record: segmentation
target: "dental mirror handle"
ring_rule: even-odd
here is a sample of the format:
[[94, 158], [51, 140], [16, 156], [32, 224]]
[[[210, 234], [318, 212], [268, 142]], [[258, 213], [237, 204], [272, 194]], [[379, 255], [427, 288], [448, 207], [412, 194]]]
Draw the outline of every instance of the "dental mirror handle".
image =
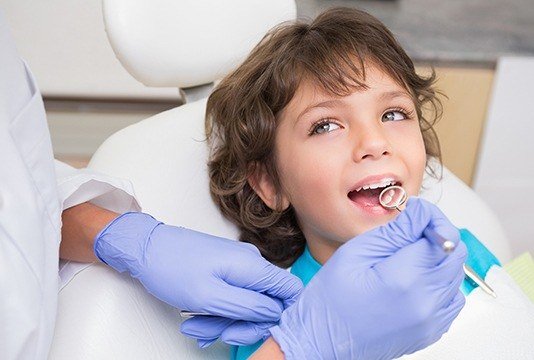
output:
[[424, 231], [423, 233], [425, 237], [441, 248], [444, 252], [448, 254], [455, 250], [455, 243], [447, 239], [446, 239], [437, 233], [433, 228], [429, 227], [427, 227]]

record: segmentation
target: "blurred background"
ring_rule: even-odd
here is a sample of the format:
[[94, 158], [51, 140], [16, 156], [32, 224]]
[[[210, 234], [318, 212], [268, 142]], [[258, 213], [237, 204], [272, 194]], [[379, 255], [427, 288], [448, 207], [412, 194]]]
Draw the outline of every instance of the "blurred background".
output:
[[[298, 16], [312, 18], [323, 9], [333, 6], [351, 6], [366, 10], [380, 19], [390, 28], [415, 62], [420, 72], [427, 73], [432, 65], [438, 73], [438, 88], [448, 96], [443, 98], [444, 114], [437, 127], [442, 147], [444, 163], [454, 173], [483, 197], [499, 216], [511, 241], [515, 255], [527, 250], [534, 251], [534, 211], [529, 204], [534, 198], [530, 193], [530, 184], [534, 174], [534, 163], [530, 156], [534, 151], [534, 146], [529, 134], [534, 130], [534, 100], [520, 101], [525, 93], [534, 97], [531, 85], [534, 81], [534, 1], [530, 0], [378, 0], [358, 1], [296, 0]], [[85, 166], [96, 149], [111, 134], [122, 128], [177, 105], [182, 102], [178, 88], [149, 88], [133, 79], [117, 60], [106, 37], [100, 0], [0, 0], [0, 5], [11, 27], [20, 52], [33, 70], [43, 95], [56, 157], [77, 167]]]

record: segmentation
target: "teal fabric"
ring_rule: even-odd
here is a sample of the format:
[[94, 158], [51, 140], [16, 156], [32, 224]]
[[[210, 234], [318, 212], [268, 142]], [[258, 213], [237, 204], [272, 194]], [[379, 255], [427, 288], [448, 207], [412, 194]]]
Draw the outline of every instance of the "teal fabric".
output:
[[[468, 255], [466, 263], [480, 276], [484, 278], [492, 265], [502, 266], [497, 258], [470, 232], [466, 229], [460, 229], [461, 240], [464, 242], [468, 250]], [[291, 269], [291, 273], [300, 278], [303, 282], [305, 287], [321, 267], [321, 264], [313, 258], [306, 246], [304, 253], [296, 260]], [[249, 358], [261, 345], [264, 341], [260, 341], [252, 345], [246, 346], [233, 346], [230, 355], [232, 360], [244, 360]], [[461, 290], [466, 296], [478, 286], [467, 278], [461, 285]]]
[[[467, 229], [460, 229], [461, 240], [464, 242], [468, 250], [468, 255], [466, 264], [470, 266], [481, 278], [485, 279], [487, 273], [492, 266], [495, 265], [501, 266], [501, 264], [497, 258]], [[466, 295], [479, 286], [470, 279], [465, 279], [462, 284], [460, 290]]]
[[303, 253], [293, 264], [290, 272], [302, 280], [305, 287], [315, 275], [319, 271], [322, 266], [319, 262], [314, 259], [309, 250], [307, 245]]

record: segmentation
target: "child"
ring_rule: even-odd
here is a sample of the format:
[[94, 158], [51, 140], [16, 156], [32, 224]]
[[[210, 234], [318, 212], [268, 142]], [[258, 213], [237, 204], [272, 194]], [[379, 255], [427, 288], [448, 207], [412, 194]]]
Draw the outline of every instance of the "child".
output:
[[[409, 196], [417, 196], [420, 190], [425, 169], [438, 176], [427, 164], [434, 158], [441, 162], [440, 148], [433, 126], [439, 115], [441, 107], [433, 86], [435, 74], [425, 79], [416, 74], [413, 63], [386, 27], [371, 15], [355, 9], [335, 8], [321, 14], [310, 24], [297, 22], [284, 24], [272, 30], [252, 52], [242, 65], [220, 83], [208, 100], [206, 129], [212, 148], [209, 165], [211, 194], [224, 214], [241, 229], [241, 239], [257, 246], [265, 258], [282, 267], [292, 266], [291, 271], [302, 279], [305, 285], [343, 242], [391, 220], [399, 213], [380, 207], [377, 194], [386, 186], [396, 184], [402, 186]], [[478, 259], [470, 264], [483, 276], [490, 266], [499, 262], [466, 229], [460, 232], [469, 249], [477, 248]], [[245, 359], [259, 347], [260, 343], [253, 346], [234, 349], [233, 358]], [[431, 106], [430, 118], [423, 114], [424, 106]], [[465, 294], [472, 288], [471, 284], [463, 283]]]

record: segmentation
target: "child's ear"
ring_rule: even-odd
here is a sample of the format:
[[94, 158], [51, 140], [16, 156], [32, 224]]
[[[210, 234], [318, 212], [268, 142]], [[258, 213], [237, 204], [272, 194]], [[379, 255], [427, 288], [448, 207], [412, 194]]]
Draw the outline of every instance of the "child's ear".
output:
[[[255, 192], [270, 209], [277, 211], [282, 211], [288, 208], [290, 204], [288, 198], [283, 194], [278, 194], [271, 176], [267, 173], [265, 166], [262, 164], [257, 163], [252, 165], [253, 169], [252, 174], [247, 178], [249, 184]], [[280, 201], [277, 208], [277, 195]]]

